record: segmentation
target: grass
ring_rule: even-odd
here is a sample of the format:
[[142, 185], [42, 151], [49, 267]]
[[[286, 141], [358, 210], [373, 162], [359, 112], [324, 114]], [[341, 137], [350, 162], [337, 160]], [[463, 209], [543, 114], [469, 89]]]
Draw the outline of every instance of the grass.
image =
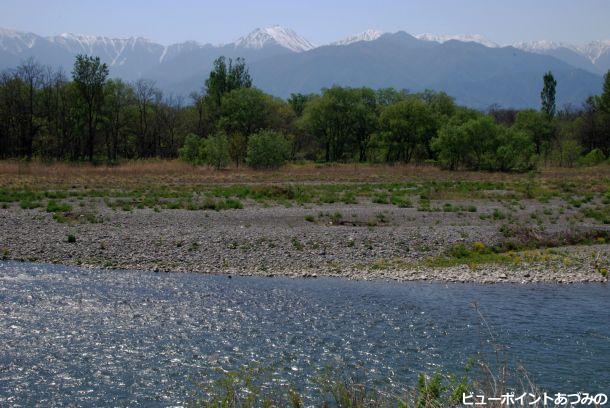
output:
[[[204, 185], [214, 196], [258, 199], [277, 198], [292, 200], [308, 197], [308, 186], [317, 183], [325, 185], [344, 185], [336, 189], [330, 187], [317, 197], [329, 202], [354, 202], [356, 195], [368, 195], [384, 202], [408, 193], [412, 195], [424, 194], [428, 199], [449, 199], [459, 197], [474, 198], [473, 194], [483, 198], [516, 196], [522, 198], [552, 197], [561, 194], [580, 195], [584, 196], [589, 193], [607, 193], [610, 174], [610, 166], [572, 169], [555, 168], [543, 169], [535, 175], [488, 173], [482, 172], [447, 172], [432, 166], [394, 165], [340, 164], [319, 166], [312, 164], [292, 164], [275, 171], [256, 171], [245, 168], [217, 171], [204, 167], [193, 167], [178, 161], [156, 160], [126, 162], [116, 166], [99, 166], [59, 163], [48, 165], [36, 162], [0, 161], [0, 189], [10, 189], [0, 191], [0, 201], [18, 201], [24, 198], [19, 191], [23, 193], [34, 192], [35, 196], [30, 196], [30, 201], [37, 198], [63, 199], [73, 195], [74, 191], [93, 190], [105, 195], [108, 190], [134, 191], [150, 191], [154, 185], [177, 190], [195, 190]], [[382, 187], [384, 191], [377, 191], [375, 186]]]
[[487, 264], [501, 264], [516, 263], [518, 259], [511, 253], [505, 253], [496, 248], [489, 248], [481, 243], [475, 243], [471, 245], [461, 244], [457, 244], [449, 248], [444, 255], [428, 259], [425, 263], [425, 266], [439, 268], [460, 265], [469, 265], [473, 266]]
[[51, 213], [68, 212], [72, 210], [72, 206], [68, 204], [63, 203], [59, 203], [53, 200], [49, 200], [47, 204], [46, 211]]
[[469, 244], [456, 244], [448, 248], [442, 255], [425, 260], [424, 265], [430, 267], [449, 267], [459, 265], [468, 265], [472, 267], [488, 264], [519, 264], [523, 262], [532, 263], [547, 263], [553, 261], [558, 261], [566, 264], [572, 261], [553, 249], [559, 247], [571, 245], [586, 245], [603, 244], [607, 242], [610, 236], [610, 231], [582, 231], [566, 232], [545, 236], [530, 228], [515, 227], [510, 231], [511, 227], [504, 225], [501, 229], [510, 239], [496, 245], [488, 246], [480, 242], [476, 242]]
[[[570, 169], [543, 169], [536, 173], [524, 174], [504, 174], [477, 172], [447, 172], [431, 166], [347, 164], [319, 165], [310, 163], [289, 165], [277, 171], [256, 171], [243, 168], [217, 171], [203, 167], [193, 167], [177, 161], [148, 160], [122, 163], [116, 166], [99, 166], [59, 163], [48, 165], [36, 162], [0, 161], [0, 206], [7, 208], [14, 203], [25, 209], [46, 208], [59, 223], [75, 221], [69, 202], [92, 207], [104, 204], [111, 209], [129, 212], [135, 209], [149, 209], [156, 212], [167, 210], [213, 211], [238, 210], [248, 206], [306, 206], [342, 203], [348, 205], [362, 202], [402, 208], [416, 207], [418, 211], [456, 213], [458, 218], [464, 218], [466, 213], [479, 213], [482, 221], [514, 223], [517, 210], [526, 208], [525, 199], [546, 202], [556, 199], [563, 200], [565, 209], [578, 208], [582, 216], [606, 224], [610, 223], [610, 214], [606, 203], [610, 201], [610, 166]], [[533, 215], [533, 223], [561, 223], [569, 214], [544, 209]], [[375, 226], [385, 222], [372, 218], [366, 221], [329, 218], [332, 225]], [[491, 212], [480, 210], [471, 201], [503, 206]], [[305, 221], [316, 222], [310, 216]]]
[[304, 249], [304, 245], [300, 242], [298, 238], [294, 237], [291, 240], [291, 241], [293, 248], [299, 251], [301, 251]]
[[343, 217], [342, 213], [338, 212], [334, 212], [330, 217], [330, 219], [333, 224], [338, 224], [342, 222]]
[[269, 369], [253, 368], [246, 367], [240, 370], [224, 373], [221, 377], [207, 385], [202, 385], [199, 394], [205, 395], [189, 402], [187, 406], [217, 408], [287, 407], [300, 408], [308, 406], [352, 408], [379, 407], [406, 407], [428, 408], [455, 407], [461, 403], [463, 394], [471, 388], [470, 380], [465, 376], [435, 374], [431, 376], [420, 375], [415, 385], [402, 395], [398, 396], [363, 384], [358, 378], [328, 368], [314, 380], [314, 386], [307, 390], [308, 394], [313, 394], [318, 403], [314, 405], [308, 399], [309, 395], [305, 395], [294, 386], [267, 385], [274, 382], [279, 383]]
[[[538, 264], [553, 265], [558, 263], [568, 266], [579, 261], [558, 249], [565, 246], [574, 245], [588, 245], [605, 244], [610, 242], [610, 231], [601, 230], [597, 231], [566, 232], [555, 234], [543, 235], [531, 228], [511, 227], [504, 225], [502, 230], [511, 229], [508, 240], [495, 245], [487, 245], [481, 242], [455, 244], [446, 249], [442, 254], [430, 257], [420, 262], [413, 262], [400, 257], [379, 259], [369, 264], [361, 266], [375, 270], [412, 269], [421, 266], [432, 268], [444, 268], [462, 265], [467, 265], [472, 268], [477, 268], [484, 265], [493, 264], [503, 265]], [[595, 270], [604, 276], [608, 275], [608, 266], [601, 261], [596, 260], [593, 264]], [[420, 247], [420, 251], [428, 251]]]
[[586, 217], [597, 221], [603, 224], [610, 224], [610, 206], [605, 206], [597, 209], [590, 208], [586, 208], [582, 210], [582, 214]]

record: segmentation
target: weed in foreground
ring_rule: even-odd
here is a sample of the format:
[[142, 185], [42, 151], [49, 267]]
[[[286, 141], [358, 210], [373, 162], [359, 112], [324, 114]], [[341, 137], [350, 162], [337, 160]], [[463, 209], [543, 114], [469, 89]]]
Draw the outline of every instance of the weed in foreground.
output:
[[[542, 391], [536, 385], [523, 365], [516, 362], [512, 363], [506, 347], [500, 344], [487, 320], [474, 302], [473, 307], [479, 316], [482, 341], [479, 352], [471, 358], [460, 375], [440, 371], [430, 375], [421, 373], [414, 384], [404, 386], [398, 391], [383, 388], [367, 377], [366, 371], [356, 368], [328, 367], [315, 375], [305, 391], [290, 382], [275, 377], [282, 370], [253, 366], [243, 367], [237, 371], [221, 371], [218, 378], [199, 385], [186, 406], [211, 408], [294, 407], [387, 408], [455, 408], [463, 406], [465, 396], [485, 395], [487, 408], [501, 408], [507, 405], [499, 399], [495, 401], [488, 398], [511, 394], [542, 395]], [[560, 406], [541, 400], [527, 405], [535, 408]]]

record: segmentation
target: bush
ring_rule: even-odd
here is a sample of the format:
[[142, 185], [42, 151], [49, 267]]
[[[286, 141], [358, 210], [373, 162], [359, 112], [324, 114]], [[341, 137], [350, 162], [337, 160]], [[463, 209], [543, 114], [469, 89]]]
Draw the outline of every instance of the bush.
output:
[[534, 166], [534, 144], [528, 135], [524, 132], [516, 129], [509, 128], [499, 130], [498, 145], [493, 160], [490, 164], [489, 168], [493, 170], [510, 171], [520, 171], [531, 170]]
[[251, 135], [248, 142], [246, 162], [251, 167], [257, 169], [261, 169], [265, 168], [270, 169], [281, 167], [289, 157], [290, 153], [290, 144], [283, 135], [275, 131], [267, 130]]
[[593, 166], [605, 162], [606, 158], [603, 152], [599, 149], [594, 149], [586, 155], [578, 159], [578, 164], [582, 166]]
[[179, 149], [179, 153], [180, 159], [186, 162], [194, 165], [202, 163], [200, 150], [201, 144], [201, 138], [194, 134], [190, 134], [186, 136], [183, 147]]
[[229, 152], [229, 142], [227, 136], [223, 133], [219, 133], [203, 139], [194, 134], [189, 134], [185, 139], [184, 146], [179, 150], [180, 158], [186, 162], [195, 165], [207, 164], [218, 169], [225, 168], [228, 164], [230, 159]]
[[217, 169], [221, 169], [227, 167], [230, 159], [229, 152], [229, 142], [227, 136], [223, 133], [219, 133], [209, 137], [201, 142], [200, 151], [200, 156], [203, 162]]

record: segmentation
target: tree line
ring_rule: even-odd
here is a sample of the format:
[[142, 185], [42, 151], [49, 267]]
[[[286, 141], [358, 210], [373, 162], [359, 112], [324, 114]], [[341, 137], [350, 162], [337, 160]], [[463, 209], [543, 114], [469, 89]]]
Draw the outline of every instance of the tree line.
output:
[[194, 164], [207, 164], [220, 168], [228, 166], [277, 167], [287, 160], [305, 160], [329, 162], [435, 162], [445, 168], [506, 171], [530, 169], [540, 164], [567, 166], [604, 161], [610, 153], [610, 72], [606, 75], [602, 94], [590, 97], [582, 107], [556, 108], [555, 98], [557, 83], [550, 72], [543, 77], [540, 110], [512, 110], [493, 106], [484, 112], [457, 105], [451, 97], [442, 92], [425, 91], [414, 94], [405, 90], [333, 87], [311, 95], [294, 94], [286, 100], [271, 96], [256, 88], [243, 59], [218, 58], [202, 89], [186, 98], [163, 94], [153, 81], [142, 79], [131, 83], [109, 77], [109, 68], [96, 57], [78, 55], [70, 75], [39, 64], [31, 59], [0, 75], [0, 158], [84, 161], [113, 163], [122, 159], [161, 158], [181, 158]]

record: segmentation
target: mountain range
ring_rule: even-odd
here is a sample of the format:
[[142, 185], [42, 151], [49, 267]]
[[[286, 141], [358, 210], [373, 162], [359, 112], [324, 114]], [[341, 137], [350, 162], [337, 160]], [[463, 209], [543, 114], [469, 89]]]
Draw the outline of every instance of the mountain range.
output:
[[405, 32], [387, 33], [372, 29], [323, 46], [316, 46], [290, 29], [275, 26], [256, 30], [232, 43], [221, 45], [203, 44], [192, 41], [165, 46], [140, 37], [121, 39], [70, 34], [45, 37], [31, 33], [0, 29], [0, 70], [14, 68], [30, 56], [43, 64], [71, 71], [75, 55], [82, 53], [98, 56], [109, 65], [112, 76], [131, 81], [141, 78], [153, 79], [167, 93], [186, 95], [201, 88], [214, 60], [220, 56], [246, 58], [256, 86], [277, 96], [286, 97], [294, 92], [311, 93], [332, 85], [386, 87], [418, 91], [429, 89], [446, 92], [456, 98], [456, 102], [477, 108], [485, 108], [492, 104], [517, 108], [538, 107], [542, 76], [547, 71], [552, 71], [558, 81], [557, 104], [581, 104], [589, 95], [600, 93], [603, 73], [610, 69], [610, 41], [598, 41], [582, 46], [543, 41], [502, 46], [479, 35], [442, 36], [430, 34], [410, 35]]

